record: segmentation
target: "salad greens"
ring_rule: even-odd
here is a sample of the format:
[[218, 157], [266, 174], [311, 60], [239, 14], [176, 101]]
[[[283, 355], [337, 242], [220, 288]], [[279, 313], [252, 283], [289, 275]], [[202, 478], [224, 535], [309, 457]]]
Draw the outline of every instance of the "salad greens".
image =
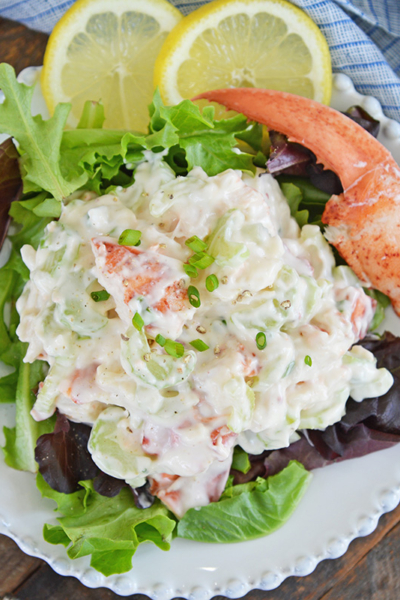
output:
[[136, 508], [132, 494], [128, 488], [123, 488], [117, 496], [110, 498], [100, 495], [94, 489], [91, 481], [81, 481], [82, 489], [71, 494], [64, 494], [54, 491], [39, 474], [37, 478], [37, 486], [43, 497], [49, 498], [57, 502], [57, 510], [63, 515], [58, 519], [60, 526], [44, 525], [44, 539], [53, 544], [62, 544], [67, 547], [68, 557], [73, 558], [91, 555], [91, 566], [107, 576], [112, 574], [126, 572], [132, 568], [131, 560], [140, 543], [150, 541], [163, 550], [169, 550], [173, 531], [176, 525], [176, 521], [158, 499], [151, 508], [143, 509]]
[[381, 292], [377, 290], [373, 289], [363, 288], [365, 293], [369, 296], [376, 300], [377, 304], [372, 322], [371, 323], [369, 331], [375, 331], [381, 323], [385, 317], [385, 311], [388, 306], [390, 306], [390, 300], [388, 296]]
[[234, 152], [236, 132], [254, 131], [243, 114], [221, 121], [214, 120], [214, 108], [208, 107], [202, 112], [189, 99], [173, 107], [165, 107], [157, 90], [150, 108], [151, 117], [148, 135], [120, 130], [103, 130], [104, 111], [100, 104], [87, 102], [77, 129], [63, 131], [70, 108], [70, 104], [59, 104], [52, 118], [45, 120], [39, 115], [32, 118], [30, 108], [34, 89], [16, 81], [14, 69], [5, 63], [0, 65], [0, 87], [5, 95], [5, 101], [0, 107], [0, 131], [8, 134], [17, 140], [21, 157], [20, 163], [25, 193], [44, 190], [59, 201], [83, 186], [103, 193], [111, 185], [129, 185], [133, 178], [126, 173], [126, 164], [133, 165], [143, 159], [143, 150], [167, 151], [165, 159], [177, 173], [184, 174], [195, 165], [201, 166], [208, 175], [214, 175], [228, 168], [240, 169], [249, 172], [255, 172], [251, 154]]
[[70, 422], [64, 415], [58, 412], [56, 423], [53, 432], [43, 434], [36, 440], [35, 457], [40, 472], [46, 482], [52, 489], [65, 494], [70, 494], [80, 489], [79, 481], [93, 479], [98, 475], [99, 471], [88, 450], [88, 442], [91, 430], [89, 426], [79, 423]]
[[[157, 90], [150, 106], [149, 134], [118, 130], [103, 130], [104, 110], [100, 103], [87, 101], [77, 128], [64, 130], [70, 108], [69, 104], [59, 104], [50, 120], [31, 115], [32, 88], [18, 82], [10, 65], [0, 64], [0, 86], [6, 97], [0, 108], [0, 131], [16, 139], [19, 155], [11, 140], [0, 146], [0, 190], [16, 226], [9, 238], [11, 246], [9, 260], [0, 270], [0, 361], [9, 366], [9, 373], [0, 379], [0, 402], [16, 402], [16, 424], [14, 428], [4, 428], [6, 442], [3, 450], [7, 464], [15, 468], [35, 472], [41, 467], [36, 483], [43, 496], [58, 503], [59, 525], [44, 525], [44, 537], [49, 543], [65, 545], [71, 559], [91, 554], [91, 565], [105, 575], [129, 571], [134, 553], [141, 542], [150, 541], [163, 550], [168, 550], [173, 535], [206, 542], [235, 542], [266, 535], [281, 526], [292, 514], [307, 489], [311, 476], [299, 462], [287, 461], [284, 469], [272, 477], [235, 485], [231, 476], [220, 500], [198, 509], [190, 509], [179, 522], [158, 499], [149, 508], [138, 508], [131, 488], [94, 470], [88, 451], [82, 452], [88, 436], [84, 425], [71, 424], [64, 418], [60, 418], [54, 431], [54, 417], [37, 423], [30, 415], [36, 392], [46, 373], [45, 362], [23, 363], [27, 347], [15, 336], [19, 318], [15, 305], [30, 274], [20, 255], [21, 247], [27, 243], [37, 248], [47, 224], [60, 216], [62, 199], [79, 189], [88, 189], [103, 194], [118, 186], [128, 186], [133, 182], [135, 166], [144, 159], [146, 151], [161, 152], [166, 163], [179, 175], [184, 175], [195, 166], [202, 167], [210, 177], [230, 168], [254, 174], [257, 166], [265, 166], [262, 125], [247, 122], [243, 115], [216, 121], [213, 107], [206, 107], [202, 112], [188, 99], [173, 107], [164, 106]], [[310, 220], [318, 222], [329, 195], [301, 177], [282, 175], [278, 180], [290, 206], [292, 214], [301, 226]], [[240, 211], [232, 211], [219, 225], [209, 242], [221, 264], [241, 263], [246, 248], [228, 236], [241, 216]], [[231, 467], [244, 476], [254, 472], [248, 454], [237, 446]], [[161, 387], [160, 367], [150, 362], [148, 368], [153, 368], [155, 387]], [[379, 318], [383, 313], [386, 300], [381, 293], [371, 292], [380, 305]], [[138, 352], [141, 327], [130, 336]], [[4, 232], [8, 217], [3, 209], [0, 215]], [[180, 360], [179, 356], [170, 352], [170, 361]], [[202, 267], [199, 261], [187, 267]], [[202, 249], [192, 248], [198, 252], [207, 257]], [[134, 356], [134, 348], [126, 356]], [[70, 458], [75, 451], [75, 462]]]
[[[4, 451], [5, 459], [8, 465], [15, 468], [34, 472], [38, 471], [34, 456], [34, 450], [39, 436], [52, 430], [54, 426], [54, 418], [38, 423], [29, 415], [36, 398], [34, 392], [46, 374], [45, 362], [37, 361], [32, 364], [23, 362], [27, 345], [19, 341], [16, 332], [19, 319], [15, 306], [16, 301], [22, 292], [23, 288], [29, 277], [29, 272], [19, 253], [20, 248], [27, 243], [37, 246], [44, 229], [50, 219], [34, 214], [33, 209], [42, 201], [36, 197], [24, 202], [16, 201], [11, 204], [10, 214], [16, 223], [22, 225], [18, 232], [10, 236], [12, 247], [9, 260], [0, 271], [0, 360], [10, 367], [11, 372], [0, 379], [0, 402], [16, 402], [16, 426], [12, 428], [3, 428], [6, 440]], [[10, 313], [6, 320], [6, 303], [10, 308]]]
[[30, 111], [34, 88], [26, 86], [16, 81], [14, 70], [9, 65], [2, 63], [0, 67], [0, 86], [4, 93], [5, 99], [0, 109], [0, 129], [2, 133], [7, 133], [18, 141], [21, 158], [21, 168], [24, 174], [24, 192], [36, 191], [43, 189], [51, 193], [56, 199], [60, 200], [70, 194], [84, 183], [85, 178], [81, 176], [69, 181], [63, 177], [60, 166], [60, 146], [63, 131], [70, 108], [68, 104], [59, 104], [53, 116], [45, 122], [40, 115], [32, 117]]
[[267, 535], [279, 528], [288, 519], [295, 509], [306, 491], [312, 475], [298, 462], [292, 460], [286, 468], [278, 474], [266, 479], [258, 477], [255, 481], [240, 485], [228, 485], [218, 502], [209, 504], [198, 509], [189, 509], [177, 525], [178, 536], [197, 541], [217, 543], [228, 543], [244, 541]]
[[301, 177], [286, 175], [281, 175], [277, 178], [280, 185], [281, 189], [287, 200], [291, 211], [291, 216], [295, 218], [299, 226], [302, 227], [307, 223], [318, 224], [322, 229], [322, 224], [321, 219], [324, 208], [331, 195], [317, 188], [308, 180]]

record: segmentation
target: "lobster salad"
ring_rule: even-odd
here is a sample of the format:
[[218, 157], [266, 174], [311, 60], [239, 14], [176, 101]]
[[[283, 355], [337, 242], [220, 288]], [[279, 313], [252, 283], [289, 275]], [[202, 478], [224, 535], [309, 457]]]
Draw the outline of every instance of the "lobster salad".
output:
[[[0, 128], [18, 141], [18, 150], [10, 139], [3, 143], [0, 169], [8, 172], [7, 189], [14, 225], [10, 233], [10, 259], [0, 271], [2, 308], [0, 359], [11, 369], [0, 381], [2, 402], [16, 401], [16, 428], [6, 430], [5, 461], [12, 467], [37, 472], [37, 484], [42, 494], [58, 502], [59, 525], [44, 525], [45, 540], [66, 545], [70, 558], [91, 554], [92, 565], [106, 575], [128, 571], [137, 545], [148, 540], [166, 551], [173, 535], [209, 542], [235, 542], [268, 534], [287, 520], [304, 494], [315, 467], [383, 448], [399, 441], [395, 364], [385, 362], [389, 346], [398, 350], [398, 340], [392, 336], [366, 336], [383, 317], [389, 298], [365, 283], [336, 254], [324, 236], [320, 215], [333, 192], [326, 191], [326, 177], [340, 187], [339, 179], [316, 163], [315, 155], [272, 131], [266, 143], [264, 127], [242, 115], [215, 122], [211, 106], [201, 111], [188, 100], [175, 107], [165, 107], [155, 93], [148, 135], [102, 129], [102, 105], [89, 102], [76, 130], [64, 130], [65, 109], [60, 107], [48, 122], [24, 114], [24, 126], [14, 126], [24, 106], [29, 106], [32, 90], [17, 82], [9, 66], [0, 66], [0, 83], [7, 100], [0, 107]], [[293, 156], [304, 155], [319, 177], [293, 170]], [[12, 96], [24, 99], [18, 105], [8, 101]]]

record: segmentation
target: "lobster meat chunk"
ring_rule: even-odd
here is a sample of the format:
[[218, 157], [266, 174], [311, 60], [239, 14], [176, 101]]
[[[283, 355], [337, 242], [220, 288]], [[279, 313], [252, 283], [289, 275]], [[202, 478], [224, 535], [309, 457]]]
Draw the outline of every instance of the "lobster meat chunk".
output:
[[290, 140], [309, 148], [323, 165], [337, 174], [341, 181], [344, 191], [339, 196], [332, 196], [326, 205], [322, 218], [323, 223], [327, 225], [326, 236], [366, 286], [376, 288], [390, 297], [396, 313], [400, 316], [400, 170], [390, 152], [377, 140], [359, 125], [338, 111], [309, 99], [279, 91], [249, 88], [215, 90], [201, 94], [196, 99], [207, 99], [223, 105], [288, 136]]

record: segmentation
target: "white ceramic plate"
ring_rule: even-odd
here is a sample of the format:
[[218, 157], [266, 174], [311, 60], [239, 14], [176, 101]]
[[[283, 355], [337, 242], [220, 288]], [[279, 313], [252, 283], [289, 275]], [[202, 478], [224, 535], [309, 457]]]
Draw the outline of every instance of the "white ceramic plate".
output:
[[[140, 546], [133, 560], [133, 569], [128, 573], [106, 578], [89, 566], [89, 557], [71, 561], [63, 547], [47, 544], [41, 536], [44, 522], [55, 524], [54, 503], [41, 498], [32, 475], [9, 469], [0, 458], [0, 476], [2, 492], [0, 500], [0, 532], [14, 539], [25, 553], [45, 559], [57, 573], [76, 577], [85, 585], [91, 587], [106, 587], [121, 595], [144, 593], [157, 600], [168, 600], [176, 596], [198, 600], [207, 600], [218, 593], [236, 599], [254, 588], [269, 590], [276, 588], [288, 576], [310, 574], [322, 559], [340, 557], [354, 538], [367, 535], [374, 530], [381, 515], [395, 508], [400, 500], [400, 445], [360, 458], [316, 470], [310, 487], [295, 513], [283, 527], [268, 537], [238, 544], [220, 545], [196, 543], [181, 539], [174, 540], [170, 552], [163, 552], [150, 544]], [[356, 92], [350, 79], [344, 75], [335, 75], [332, 106], [342, 110], [357, 103], [382, 122], [380, 139], [400, 164], [400, 125], [384, 116], [378, 101], [371, 97], [362, 96]], [[14, 406], [2, 405], [0, 409], [0, 421], [8, 426], [13, 425]], [[400, 335], [400, 320], [391, 311], [385, 327]], [[38, 72], [28, 68], [19, 78], [31, 85]], [[34, 112], [38, 112], [44, 107], [38, 90], [34, 102]]]

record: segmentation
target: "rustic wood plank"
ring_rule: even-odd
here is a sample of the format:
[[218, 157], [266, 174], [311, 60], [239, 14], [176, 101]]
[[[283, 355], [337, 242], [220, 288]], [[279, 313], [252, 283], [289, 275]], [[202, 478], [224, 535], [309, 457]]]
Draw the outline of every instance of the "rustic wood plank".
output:
[[[19, 600], [69, 600], [73, 599], [82, 600], [120, 600], [120, 597], [105, 588], [91, 589], [84, 586], [75, 578], [71, 577], [63, 577], [57, 574], [47, 565], [43, 565], [21, 588], [13, 591]], [[129, 597], [130, 600], [148, 600], [147, 596], [137, 594]]]
[[321, 598], [321, 600], [337, 600], [343, 598], [347, 600], [397, 600], [400, 596], [399, 560], [400, 552], [400, 523], [385, 537], [385, 543], [377, 545], [353, 568], [343, 580], [328, 593]]
[[39, 568], [42, 563], [40, 560], [26, 555], [20, 550], [13, 540], [5, 536], [0, 536], [0, 597], [7, 593], [11, 592], [19, 586], [33, 573]]
[[43, 64], [43, 57], [48, 37], [46, 34], [31, 30], [16, 22], [0, 18], [0, 62], [6, 62], [12, 65], [18, 74], [23, 69], [29, 66], [39, 66]]

